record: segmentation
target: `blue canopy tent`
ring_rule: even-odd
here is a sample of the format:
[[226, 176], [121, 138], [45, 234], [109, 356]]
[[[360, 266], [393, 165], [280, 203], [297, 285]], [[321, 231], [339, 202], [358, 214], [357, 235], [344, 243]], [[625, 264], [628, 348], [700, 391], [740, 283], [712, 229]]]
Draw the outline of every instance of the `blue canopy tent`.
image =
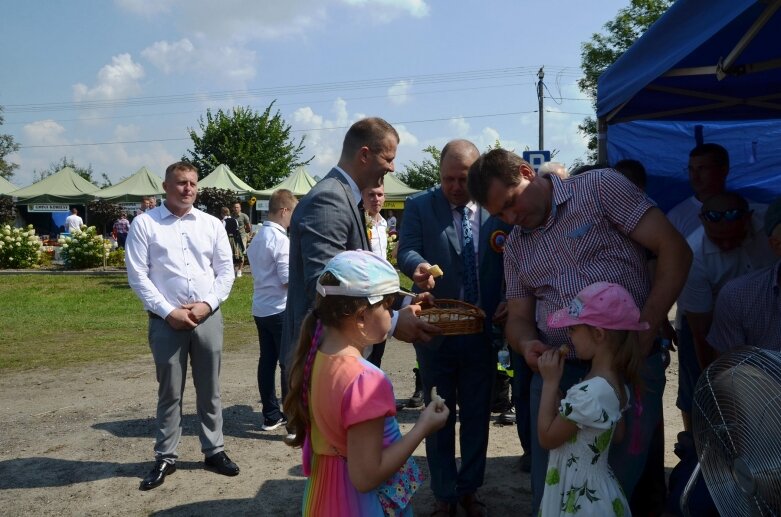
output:
[[649, 173], [649, 193], [665, 210], [690, 194], [686, 169], [689, 151], [699, 142], [718, 142], [730, 151], [731, 167], [728, 189], [740, 191], [753, 200], [766, 202], [781, 194], [781, 182], [776, 178], [781, 171], [781, 0], [678, 0], [640, 39], [603, 73], [598, 82], [597, 112], [600, 137], [600, 161], [613, 163], [626, 157], [642, 161]]

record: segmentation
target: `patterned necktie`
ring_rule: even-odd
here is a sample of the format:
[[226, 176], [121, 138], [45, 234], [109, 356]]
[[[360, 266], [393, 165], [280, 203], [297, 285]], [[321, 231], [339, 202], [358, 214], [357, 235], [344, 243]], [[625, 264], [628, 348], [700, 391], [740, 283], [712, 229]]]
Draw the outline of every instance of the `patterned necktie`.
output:
[[476, 262], [474, 250], [472, 228], [469, 215], [469, 210], [465, 205], [457, 208], [462, 216], [461, 222], [462, 230], [462, 257], [464, 268], [463, 288], [464, 290], [464, 302], [475, 304], [478, 299], [478, 286], [477, 279]]

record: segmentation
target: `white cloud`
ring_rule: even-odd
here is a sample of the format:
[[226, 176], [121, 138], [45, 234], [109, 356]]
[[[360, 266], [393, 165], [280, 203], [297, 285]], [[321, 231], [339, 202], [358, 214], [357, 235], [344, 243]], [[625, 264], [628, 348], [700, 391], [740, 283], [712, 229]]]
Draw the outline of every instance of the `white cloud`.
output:
[[409, 131], [408, 131], [404, 125], [399, 124], [394, 126], [398, 133], [400, 138], [399, 146], [412, 147], [416, 147], [419, 145], [419, 141], [417, 137]]
[[391, 102], [396, 105], [401, 105], [405, 103], [409, 100], [409, 93], [412, 87], [412, 81], [402, 80], [388, 88], [387, 93]]
[[54, 120], [48, 119], [27, 124], [23, 127], [24, 141], [24, 146], [49, 145], [59, 145], [67, 142], [63, 137], [65, 132], [65, 128]]
[[256, 53], [241, 46], [216, 44], [204, 38], [198, 40], [197, 46], [187, 37], [175, 42], [159, 41], [144, 49], [140, 54], [157, 68], [168, 75], [189, 72], [197, 74], [210, 74], [215, 81], [233, 85], [237, 83], [244, 84], [255, 77], [256, 73], [255, 63], [257, 62]]
[[450, 119], [448, 123], [449, 127], [453, 130], [456, 135], [460, 137], [464, 137], [468, 134], [470, 127], [469, 123], [462, 117], [458, 117]]
[[132, 13], [147, 17], [151, 17], [158, 14], [169, 12], [175, 0], [115, 0], [115, 4], [122, 9]]
[[160, 41], [156, 42], [142, 51], [141, 55], [152, 63], [156, 67], [167, 74], [184, 70], [190, 67], [193, 60], [194, 51], [194, 47], [188, 38], [184, 38], [176, 42]]
[[139, 82], [145, 75], [143, 67], [134, 62], [130, 54], [125, 53], [112, 57], [111, 63], [102, 67], [97, 75], [97, 83], [91, 88], [81, 82], [73, 86], [74, 100], [79, 101], [102, 100], [111, 100], [129, 97], [138, 94], [141, 90]]
[[416, 18], [422, 18], [427, 16], [430, 12], [430, 8], [424, 0], [343, 0], [344, 4], [363, 7], [370, 9], [375, 14], [378, 19], [384, 20], [392, 18], [395, 15], [405, 13]]

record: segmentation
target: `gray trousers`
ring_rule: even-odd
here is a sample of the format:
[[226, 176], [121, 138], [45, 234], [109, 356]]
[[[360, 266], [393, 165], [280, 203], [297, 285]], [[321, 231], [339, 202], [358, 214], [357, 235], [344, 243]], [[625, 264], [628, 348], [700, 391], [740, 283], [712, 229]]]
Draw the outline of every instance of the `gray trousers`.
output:
[[156, 458], [173, 459], [177, 457], [176, 450], [182, 434], [182, 406], [186, 377], [188, 355], [191, 363], [193, 381], [196, 393], [197, 411], [200, 422], [199, 436], [202, 450], [207, 457], [223, 451], [224, 447], [222, 427], [223, 423], [219, 380], [223, 335], [223, 318], [219, 310], [203, 320], [194, 330], [174, 330], [164, 319], [150, 318], [148, 338], [155, 364], [158, 384], [157, 427], [155, 449]]

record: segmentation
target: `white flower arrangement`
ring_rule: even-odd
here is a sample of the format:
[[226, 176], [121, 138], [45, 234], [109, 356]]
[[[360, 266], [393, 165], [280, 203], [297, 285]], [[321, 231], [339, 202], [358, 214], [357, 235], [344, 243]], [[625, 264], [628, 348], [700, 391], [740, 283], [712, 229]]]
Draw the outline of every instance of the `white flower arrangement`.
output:
[[42, 242], [36, 237], [34, 228], [30, 225], [25, 228], [14, 228], [6, 224], [1, 227], [0, 234], [0, 268], [30, 268], [38, 263], [41, 252]]
[[110, 249], [110, 241], [97, 234], [97, 229], [93, 226], [88, 227], [83, 227], [79, 230], [74, 231], [69, 237], [59, 239], [62, 249], [62, 257], [67, 268], [78, 269], [96, 267], [103, 265], [104, 261], [108, 257]]

